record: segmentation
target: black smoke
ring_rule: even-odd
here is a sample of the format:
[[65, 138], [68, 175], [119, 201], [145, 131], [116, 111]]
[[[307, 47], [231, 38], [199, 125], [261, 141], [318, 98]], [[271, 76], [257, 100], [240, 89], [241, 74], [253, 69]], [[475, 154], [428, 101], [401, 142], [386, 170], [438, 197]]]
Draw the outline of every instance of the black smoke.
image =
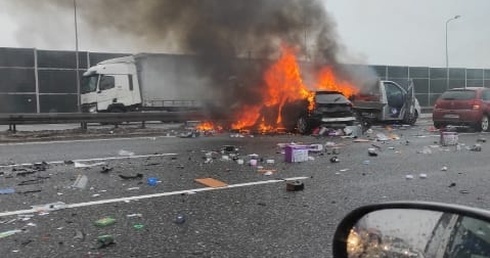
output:
[[[129, 35], [153, 45], [173, 43], [181, 52], [196, 55], [200, 74], [210, 77], [212, 89], [224, 93], [221, 103], [225, 106], [237, 106], [256, 103], [262, 101], [256, 92], [260, 90], [262, 72], [272, 58], [277, 57], [281, 43], [297, 48], [299, 58], [312, 61], [318, 65], [329, 65], [348, 78], [350, 73], [337, 61], [339, 45], [334, 22], [326, 10], [324, 1], [320, 0], [78, 0], [79, 14], [84, 23], [88, 24], [93, 31], [106, 31]], [[47, 1], [29, 0], [14, 1], [25, 9], [38, 10], [41, 6], [69, 10], [73, 9], [73, 0], [51, 0]], [[118, 40], [108, 36], [107, 40]]]

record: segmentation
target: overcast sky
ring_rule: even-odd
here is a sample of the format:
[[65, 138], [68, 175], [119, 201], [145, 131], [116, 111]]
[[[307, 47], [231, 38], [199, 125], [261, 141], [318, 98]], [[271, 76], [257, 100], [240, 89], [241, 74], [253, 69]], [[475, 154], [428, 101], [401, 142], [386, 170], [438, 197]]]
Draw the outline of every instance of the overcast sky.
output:
[[[348, 60], [370, 64], [424, 66], [445, 66], [445, 20], [460, 14], [460, 19], [452, 21], [449, 25], [449, 51], [451, 67], [471, 67], [490, 68], [490, 16], [486, 14], [490, 9], [490, 0], [325, 0], [326, 8], [336, 21], [340, 41], [346, 48], [349, 55]], [[31, 17], [32, 26], [26, 27], [24, 22], [28, 17], [8, 3], [22, 0], [0, 0], [0, 47], [33, 47], [41, 49], [74, 49], [73, 16], [68, 12], [62, 13], [42, 10]], [[94, 40], [86, 24], [80, 22], [80, 46], [81, 50], [113, 52], [167, 51], [163, 45], [159, 50], [140, 44], [136, 45], [122, 34], [119, 41], [110, 41]], [[50, 26], [41, 25], [46, 23]]]

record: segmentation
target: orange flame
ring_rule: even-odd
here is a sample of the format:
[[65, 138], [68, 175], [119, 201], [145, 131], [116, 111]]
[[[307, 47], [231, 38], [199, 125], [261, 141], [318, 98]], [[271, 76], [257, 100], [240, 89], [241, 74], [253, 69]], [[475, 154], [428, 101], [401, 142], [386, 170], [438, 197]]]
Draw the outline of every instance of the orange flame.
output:
[[[265, 82], [264, 86], [264, 90], [261, 91], [263, 103], [253, 106], [246, 106], [239, 111], [238, 119], [232, 125], [232, 129], [240, 129], [255, 126], [262, 132], [271, 131], [283, 127], [282, 111], [285, 104], [300, 100], [307, 100], [309, 103], [308, 109], [311, 111], [314, 107], [314, 93], [304, 84], [301, 71], [296, 56], [295, 49], [284, 44], [281, 49], [282, 53], [281, 57], [266, 70], [263, 76]], [[316, 81], [310, 88], [318, 90], [324, 90], [337, 91], [343, 93], [347, 98], [357, 93], [358, 89], [352, 84], [337, 77], [331, 67], [324, 67], [315, 75]], [[277, 108], [277, 116], [274, 121], [265, 121], [264, 117], [260, 113], [265, 108]]]
[[209, 122], [201, 122], [196, 128], [197, 130], [202, 131], [221, 131], [222, 129], [222, 127], [214, 124], [215, 123]]

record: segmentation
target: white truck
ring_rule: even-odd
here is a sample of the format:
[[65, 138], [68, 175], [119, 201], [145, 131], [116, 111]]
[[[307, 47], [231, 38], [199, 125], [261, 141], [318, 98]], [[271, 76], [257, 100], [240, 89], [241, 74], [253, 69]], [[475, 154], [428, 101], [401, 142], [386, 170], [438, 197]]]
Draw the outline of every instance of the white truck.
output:
[[81, 103], [83, 112], [119, 112], [153, 110], [182, 111], [199, 109], [212, 102], [213, 97], [217, 97], [215, 91], [210, 91], [208, 87], [209, 83], [205, 76], [199, 76], [195, 64], [195, 59], [190, 56], [161, 54], [138, 54], [104, 61], [88, 69], [83, 75], [81, 85]]

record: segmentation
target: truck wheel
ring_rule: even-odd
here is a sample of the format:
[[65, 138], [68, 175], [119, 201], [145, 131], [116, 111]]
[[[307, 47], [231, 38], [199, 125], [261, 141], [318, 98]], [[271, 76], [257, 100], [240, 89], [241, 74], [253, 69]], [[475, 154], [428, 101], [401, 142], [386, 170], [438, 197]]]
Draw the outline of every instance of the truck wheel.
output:
[[311, 129], [310, 125], [307, 118], [304, 116], [302, 116], [298, 118], [296, 126], [298, 133], [303, 134], [303, 135], [306, 134], [310, 133]]
[[483, 115], [483, 116], [480, 122], [475, 125], [475, 130], [478, 131], [487, 132], [489, 129], [489, 119], [487, 115]]

